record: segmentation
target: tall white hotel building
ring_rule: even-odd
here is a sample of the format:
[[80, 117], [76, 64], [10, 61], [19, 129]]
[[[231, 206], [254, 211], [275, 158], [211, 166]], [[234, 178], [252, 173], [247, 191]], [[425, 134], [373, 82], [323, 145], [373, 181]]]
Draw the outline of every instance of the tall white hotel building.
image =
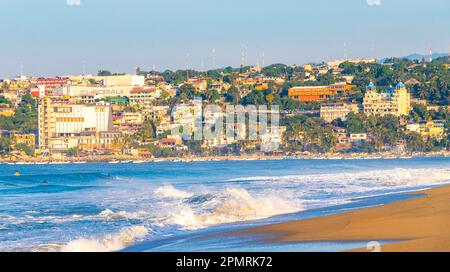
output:
[[39, 108], [39, 149], [43, 151], [46, 150], [59, 149], [56, 143], [60, 143], [73, 137], [75, 137], [84, 132], [107, 132], [113, 130], [112, 115], [111, 107], [108, 105], [86, 105], [73, 103], [70, 99], [46, 97], [40, 99]]

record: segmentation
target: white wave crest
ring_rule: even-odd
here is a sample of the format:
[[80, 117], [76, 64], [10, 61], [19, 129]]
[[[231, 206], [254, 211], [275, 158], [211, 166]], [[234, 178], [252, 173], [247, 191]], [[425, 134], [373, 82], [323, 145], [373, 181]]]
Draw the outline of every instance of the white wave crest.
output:
[[393, 168], [395, 169], [377, 170], [352, 172], [330, 173], [311, 173], [300, 175], [272, 176], [257, 176], [232, 179], [226, 181], [231, 182], [247, 181], [262, 182], [283, 182], [310, 185], [326, 185], [332, 188], [337, 185], [342, 186], [359, 185], [369, 190], [373, 189], [373, 186], [389, 188], [424, 186], [446, 183], [450, 182], [450, 170], [446, 168]]
[[109, 209], [106, 209], [101, 212], [98, 216], [100, 219], [110, 221], [115, 220], [119, 220], [123, 219], [128, 220], [137, 220], [145, 218], [149, 215], [149, 213], [144, 211], [132, 212], [121, 211], [115, 212]]
[[148, 235], [149, 231], [146, 227], [142, 226], [135, 226], [131, 227], [127, 227], [123, 229], [118, 233], [112, 235], [108, 235], [100, 238], [96, 238], [90, 239], [82, 238], [74, 240], [62, 246], [60, 251], [65, 252], [111, 252], [118, 251], [127, 247], [131, 245], [137, 241], [144, 238]]
[[166, 185], [156, 189], [154, 192], [158, 197], [165, 198], [187, 198], [193, 196], [190, 193], [177, 189], [171, 185]]
[[167, 223], [181, 226], [185, 229], [193, 230], [224, 223], [239, 222], [266, 218], [277, 215], [296, 212], [302, 210], [301, 204], [297, 201], [293, 200], [286, 200], [276, 196], [252, 196], [244, 189], [227, 189], [221, 201], [216, 200], [217, 204], [211, 210], [196, 213], [190, 206], [184, 206], [180, 211], [169, 216]]

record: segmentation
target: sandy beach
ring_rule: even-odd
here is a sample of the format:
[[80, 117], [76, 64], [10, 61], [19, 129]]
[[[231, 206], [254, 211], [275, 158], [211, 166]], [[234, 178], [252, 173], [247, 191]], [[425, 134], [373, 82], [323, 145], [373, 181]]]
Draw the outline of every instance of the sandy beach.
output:
[[[381, 206], [363, 209], [340, 214], [283, 223], [244, 230], [238, 234], [266, 235], [273, 237], [273, 242], [310, 242], [333, 241], [399, 241], [383, 245], [380, 251], [387, 252], [450, 252], [450, 186], [445, 186], [415, 193], [418, 197]], [[358, 249], [354, 251], [368, 251], [365, 249]]]

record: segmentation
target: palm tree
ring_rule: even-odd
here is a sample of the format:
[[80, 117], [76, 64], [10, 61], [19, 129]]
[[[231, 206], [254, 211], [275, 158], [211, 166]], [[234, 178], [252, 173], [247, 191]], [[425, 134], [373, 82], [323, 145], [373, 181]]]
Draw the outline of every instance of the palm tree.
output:
[[132, 136], [128, 135], [125, 135], [123, 136], [114, 140], [114, 144], [118, 146], [120, 148], [122, 156], [123, 155], [125, 154], [125, 150], [130, 147], [133, 141], [133, 140]]
[[425, 99], [427, 95], [427, 90], [425, 85], [424, 84], [420, 84], [417, 89], [417, 94], [421, 99]]

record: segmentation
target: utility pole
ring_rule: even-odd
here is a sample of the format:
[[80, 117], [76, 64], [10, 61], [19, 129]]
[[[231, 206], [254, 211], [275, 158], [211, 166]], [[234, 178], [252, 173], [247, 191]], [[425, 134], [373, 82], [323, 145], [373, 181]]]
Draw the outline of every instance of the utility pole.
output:
[[190, 56], [189, 52], [187, 53], [186, 54], [186, 74], [188, 80], [189, 78], [189, 60]]

